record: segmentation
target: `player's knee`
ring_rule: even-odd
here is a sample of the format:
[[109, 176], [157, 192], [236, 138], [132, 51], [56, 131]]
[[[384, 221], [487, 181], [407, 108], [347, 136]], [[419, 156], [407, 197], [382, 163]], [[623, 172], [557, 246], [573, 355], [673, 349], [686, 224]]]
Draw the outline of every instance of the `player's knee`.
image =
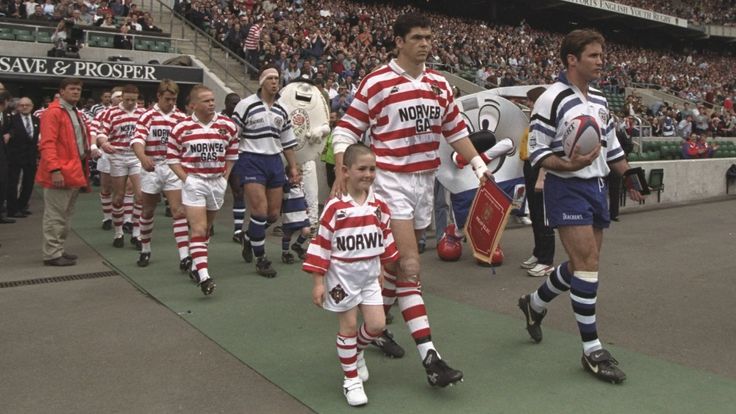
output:
[[400, 265], [401, 273], [409, 278], [416, 278], [420, 271], [420, 263], [417, 257], [405, 257], [400, 259]]
[[173, 209], [171, 209], [172, 217], [175, 219], [180, 219], [185, 218], [185, 211], [182, 205], [177, 208]]
[[343, 335], [349, 336], [353, 336], [357, 334], [357, 321], [353, 320], [354, 321], [341, 321], [340, 326], [340, 333]]
[[366, 329], [369, 333], [374, 335], [379, 334], [385, 329], [385, 318], [381, 318], [380, 320], [367, 320], [365, 321]]
[[276, 214], [269, 214], [267, 217], [267, 226], [271, 226], [272, 225], [276, 222], [278, 221], [279, 216], [276, 212]]

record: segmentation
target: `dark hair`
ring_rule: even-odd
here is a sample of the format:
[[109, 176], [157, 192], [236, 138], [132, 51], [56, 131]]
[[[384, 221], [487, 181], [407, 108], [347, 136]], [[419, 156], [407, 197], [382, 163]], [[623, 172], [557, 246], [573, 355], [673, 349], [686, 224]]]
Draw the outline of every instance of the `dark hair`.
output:
[[563, 64], [566, 68], [568, 67], [567, 56], [571, 54], [580, 59], [583, 51], [588, 44], [598, 43], [603, 47], [605, 44], [605, 39], [600, 33], [592, 29], [578, 29], [567, 34], [564, 38], [561, 45], [560, 54]]
[[129, 84], [128, 84], [123, 87], [122, 92], [124, 94], [139, 94], [139, 90], [138, 89], [135, 85]]
[[275, 69], [277, 72], [280, 79], [281, 77], [281, 73], [279, 69], [276, 65], [272, 64], [268, 64], [261, 67], [261, 68], [258, 73], [258, 77], [260, 78], [264, 71], [268, 69]]
[[399, 37], [403, 38], [414, 28], [431, 28], [431, 23], [429, 18], [419, 13], [408, 13], [399, 16], [395, 21], [393, 27], [394, 37]]
[[368, 154], [374, 155], [371, 149], [362, 143], [355, 143], [348, 146], [344, 154], [343, 159], [343, 163], [346, 167], [350, 167], [354, 164], [358, 157]]
[[83, 84], [81, 80], [77, 78], [64, 78], [60, 83], [59, 90], [63, 90], [72, 85], [82, 87]]

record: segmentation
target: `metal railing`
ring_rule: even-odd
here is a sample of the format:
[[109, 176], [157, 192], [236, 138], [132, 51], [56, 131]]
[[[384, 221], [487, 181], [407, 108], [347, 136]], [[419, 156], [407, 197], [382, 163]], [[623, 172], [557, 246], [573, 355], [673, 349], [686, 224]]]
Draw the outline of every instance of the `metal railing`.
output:
[[[182, 15], [160, 0], [144, 0], [142, 3], [142, 8], [146, 8], [153, 14], [157, 9], [158, 13], [158, 19], [164, 19], [168, 18], [168, 21], [162, 21], [158, 22], [161, 27], [168, 23], [169, 27], [169, 32], [173, 34], [174, 30], [174, 19], [177, 19], [181, 25], [181, 36], [186, 41], [191, 41], [195, 52], [199, 51], [207, 56], [207, 63], [220, 69], [225, 73], [225, 78], [220, 80], [226, 83], [231, 79], [240, 84], [245, 92], [249, 94], [254, 92], [246, 82], [248, 70], [256, 71], [258, 70], [232, 51], [226, 46], [201, 29], [188, 20]], [[217, 52], [218, 48], [224, 55], [224, 60], [217, 59], [213, 59], [213, 51]], [[194, 39], [186, 39], [186, 27], [194, 32]]]
[[[155, 42], [170, 42], [172, 50], [165, 52], [156, 52], [159, 53], [178, 53], [178, 50], [185, 39], [171, 37], [146, 35], [133, 33], [129, 33], [128, 36], [131, 37], [134, 45], [133, 50], [143, 51], [134, 47], [138, 40], [149, 40]], [[30, 24], [8, 23], [2, 22], [0, 26], [16, 28], [19, 30], [27, 30], [33, 34], [34, 39], [33, 43], [39, 43], [50, 44], [47, 42], [39, 42], [39, 33], [42, 32], [50, 33], [49, 38], [51, 38], [56, 30], [54, 27], [34, 25]], [[87, 27], [92, 28], [96, 26], [81, 26], [80, 28], [84, 34], [81, 47], [97, 47], [95, 46], [90, 46], [90, 41], [91, 34], [102, 37], [113, 38], [121, 33], [116, 32], [87, 29]]]

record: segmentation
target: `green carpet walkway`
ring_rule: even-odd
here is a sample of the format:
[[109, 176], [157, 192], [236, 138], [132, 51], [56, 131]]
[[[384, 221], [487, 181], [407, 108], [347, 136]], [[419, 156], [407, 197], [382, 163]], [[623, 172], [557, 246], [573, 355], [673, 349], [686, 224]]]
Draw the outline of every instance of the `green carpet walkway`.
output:
[[[629, 377], [623, 385], [616, 386], [592, 379], [580, 366], [579, 340], [577, 336], [546, 329], [544, 343], [534, 345], [523, 330], [523, 320], [493, 313], [433, 295], [425, 295], [437, 347], [451, 365], [465, 371], [465, 382], [446, 389], [433, 389], [428, 385], [417, 354], [399, 316], [391, 328], [407, 351], [405, 358], [394, 360], [385, 358], [374, 348], [368, 349], [366, 357], [371, 379], [365, 384], [370, 403], [359, 410], [363, 413], [546, 413], [732, 413], [736, 402], [736, 381], [674, 364], [612, 346], [612, 351]], [[224, 218], [209, 246], [211, 274], [218, 284], [214, 296], [206, 297], [180, 272], [169, 219], [159, 213], [156, 218], [151, 265], [144, 269], [136, 267], [137, 252], [131, 247], [116, 249], [112, 247], [112, 233], [99, 229], [99, 207], [97, 196], [82, 196], [79, 201], [74, 227], [76, 232], [131, 281], [249, 366], [318, 413], [343, 413], [349, 410], [341, 393], [341, 373], [334, 344], [337, 325], [335, 316], [312, 305], [310, 300], [311, 280], [298, 266], [281, 264], [276, 253], [271, 255], [280, 274], [274, 280], [256, 276], [253, 264], [246, 265], [240, 257], [239, 246], [230, 240], [230, 227]], [[269, 237], [268, 250], [279, 252], [279, 238]]]

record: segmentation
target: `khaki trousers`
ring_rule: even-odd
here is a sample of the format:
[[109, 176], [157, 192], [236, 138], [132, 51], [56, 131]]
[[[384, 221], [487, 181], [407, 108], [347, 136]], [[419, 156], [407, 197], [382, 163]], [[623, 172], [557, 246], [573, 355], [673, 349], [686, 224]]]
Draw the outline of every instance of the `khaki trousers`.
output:
[[44, 188], [44, 211], [42, 225], [42, 230], [44, 238], [43, 248], [43, 260], [49, 260], [59, 258], [64, 252], [64, 245], [68, 235], [71, 225], [71, 221], [75, 205], [79, 192], [79, 188], [69, 189], [58, 189]]

